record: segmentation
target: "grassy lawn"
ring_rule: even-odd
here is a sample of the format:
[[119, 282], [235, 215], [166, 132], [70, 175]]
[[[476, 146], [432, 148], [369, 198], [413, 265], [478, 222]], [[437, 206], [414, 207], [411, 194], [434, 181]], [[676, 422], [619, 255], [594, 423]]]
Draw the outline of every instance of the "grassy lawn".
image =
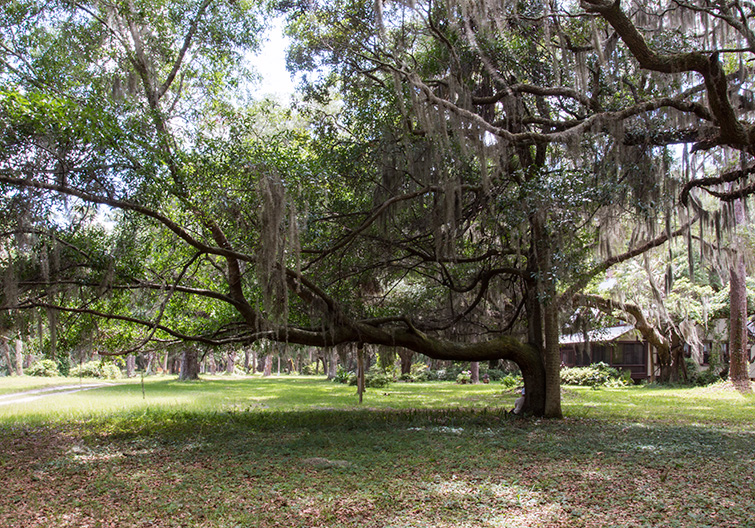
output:
[[139, 380], [84, 392], [57, 395], [21, 404], [0, 405], [0, 526], [159, 527], [503, 527], [534, 526], [717, 527], [753, 526], [755, 515], [755, 398], [720, 388], [690, 389], [629, 388], [596, 390], [564, 388], [565, 421], [514, 419], [507, 414], [516, 396], [495, 385], [462, 386], [449, 383], [401, 384], [367, 391], [364, 406], [357, 406], [353, 388], [313, 378], [218, 378], [183, 384], [166, 378], [146, 380], [143, 393]]

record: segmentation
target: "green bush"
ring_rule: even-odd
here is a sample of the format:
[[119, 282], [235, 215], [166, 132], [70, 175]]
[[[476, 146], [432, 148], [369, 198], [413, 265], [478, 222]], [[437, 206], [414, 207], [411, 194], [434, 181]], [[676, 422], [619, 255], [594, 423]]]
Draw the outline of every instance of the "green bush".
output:
[[120, 378], [122, 374], [120, 368], [116, 365], [111, 363], [107, 363], [102, 365], [102, 373], [101, 377], [107, 379], [116, 379]]
[[568, 385], [588, 386], [592, 387], [609, 386], [616, 387], [629, 385], [632, 379], [623, 374], [618, 370], [602, 362], [583, 367], [566, 367], [561, 369], [561, 383]]
[[424, 363], [415, 363], [411, 365], [410, 370], [410, 375], [414, 377], [418, 376], [425, 372], [429, 369], [428, 365]]
[[301, 374], [309, 376], [314, 375], [321, 375], [325, 373], [321, 371], [319, 363], [315, 361], [309, 364], [303, 366], [301, 370]]
[[704, 370], [700, 368], [696, 361], [690, 358], [686, 358], [685, 360], [689, 383], [694, 385], [703, 386], [709, 385], [721, 381], [722, 378], [717, 368], [712, 367]]
[[471, 382], [471, 371], [467, 370], [459, 373], [456, 377], [456, 383], [463, 384], [467, 384]]
[[336, 374], [332, 381], [336, 383], [340, 383], [344, 384], [349, 382], [350, 374], [349, 372], [345, 370], [342, 366], [338, 365]]
[[43, 377], [55, 377], [60, 376], [57, 363], [54, 361], [47, 359], [43, 359], [32, 364], [29, 368], [24, 370], [27, 375]]
[[81, 365], [78, 365], [70, 369], [69, 376], [73, 377], [90, 378], [116, 379], [121, 376], [121, 372], [118, 366], [111, 363], [104, 363], [100, 361], [93, 360]]
[[437, 372], [429, 369], [425, 369], [424, 371], [420, 372], [414, 377], [415, 381], [422, 382], [435, 381], [439, 381], [438, 377]]
[[524, 384], [522, 376], [520, 375], [510, 373], [503, 376], [500, 380], [502, 384], [506, 389], [510, 389], [521, 386]]
[[[365, 375], [365, 388], [381, 388], [385, 387], [396, 380], [391, 372], [382, 369], [378, 366], [373, 366]], [[348, 384], [352, 386], [357, 386], [357, 378], [356, 374], [350, 374], [348, 380]]]

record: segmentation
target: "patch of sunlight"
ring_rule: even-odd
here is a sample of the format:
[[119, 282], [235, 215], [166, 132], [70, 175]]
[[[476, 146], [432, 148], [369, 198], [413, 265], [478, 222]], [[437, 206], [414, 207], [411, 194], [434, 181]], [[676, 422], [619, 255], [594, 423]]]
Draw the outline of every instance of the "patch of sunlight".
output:
[[436, 495], [444, 497], [455, 496], [463, 497], [476, 496], [480, 493], [479, 487], [475, 486], [468, 482], [463, 480], [453, 480], [445, 480], [428, 484], [426, 487], [427, 490]]
[[522, 511], [508, 511], [486, 517], [484, 526], [494, 528], [521, 528], [546, 525], [550, 526], [556, 523], [560, 526], [563, 520], [564, 512], [560, 505], [551, 503], [534, 508], [528, 508]]
[[411, 427], [406, 430], [411, 431], [424, 431], [441, 433], [446, 434], [455, 434], [459, 435], [464, 432], [464, 428], [457, 428], [445, 426], [434, 426], [432, 427]]
[[579, 472], [584, 480], [593, 481], [610, 481], [614, 480], [612, 476], [608, 475], [603, 472], [599, 471], [590, 470], [586, 471]]
[[433, 495], [447, 499], [463, 499], [483, 502], [499, 507], [530, 507], [535, 506], [543, 502], [543, 493], [515, 484], [483, 482], [476, 481], [472, 482], [452, 476], [451, 479], [438, 480], [425, 485], [425, 489]]

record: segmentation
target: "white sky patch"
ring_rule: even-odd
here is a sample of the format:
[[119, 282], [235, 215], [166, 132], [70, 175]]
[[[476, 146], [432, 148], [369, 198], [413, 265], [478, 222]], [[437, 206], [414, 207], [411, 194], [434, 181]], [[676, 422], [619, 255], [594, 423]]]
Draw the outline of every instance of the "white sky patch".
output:
[[249, 62], [254, 69], [261, 77], [261, 81], [250, 88], [251, 93], [255, 99], [261, 99], [266, 96], [273, 96], [281, 101], [290, 99], [295, 90], [295, 82], [286, 68], [286, 61], [285, 56], [287, 48], [290, 44], [290, 40], [283, 35], [283, 20], [279, 18], [274, 21], [264, 37], [260, 51], [257, 55], [249, 57]]

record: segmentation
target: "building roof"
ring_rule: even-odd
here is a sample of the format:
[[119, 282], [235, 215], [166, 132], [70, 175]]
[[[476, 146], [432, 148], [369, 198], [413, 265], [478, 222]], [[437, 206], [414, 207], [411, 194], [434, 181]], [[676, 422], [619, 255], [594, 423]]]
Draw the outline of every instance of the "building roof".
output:
[[[634, 325], [622, 325], [618, 326], [591, 330], [587, 332], [589, 342], [610, 342], [615, 340], [634, 329]], [[581, 332], [576, 334], [564, 335], [559, 338], [559, 345], [565, 345], [576, 344], [585, 342], [585, 334]]]

